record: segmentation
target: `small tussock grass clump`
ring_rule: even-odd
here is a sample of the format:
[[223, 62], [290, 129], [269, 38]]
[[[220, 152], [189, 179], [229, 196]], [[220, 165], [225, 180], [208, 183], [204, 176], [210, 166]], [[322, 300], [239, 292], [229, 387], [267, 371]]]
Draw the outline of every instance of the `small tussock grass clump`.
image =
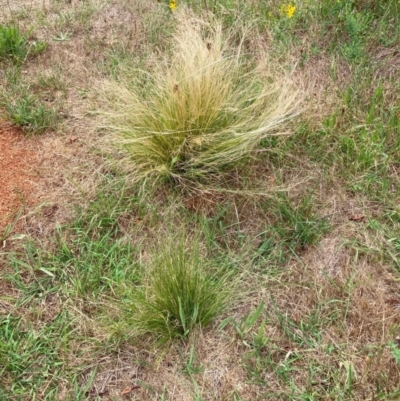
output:
[[124, 78], [106, 85], [105, 93], [109, 103], [103, 114], [106, 120], [104, 124], [110, 133], [111, 143], [125, 150], [122, 164], [138, 182], [150, 177], [152, 183], [169, 178], [177, 182], [193, 181], [210, 182], [219, 178], [222, 172], [236, 166], [249, 156], [263, 138], [276, 133], [279, 127], [298, 112], [298, 90], [294, 88], [288, 75], [272, 67], [260, 66], [243, 53], [243, 39], [234, 45], [235, 27], [225, 34], [221, 23], [211, 18], [209, 22], [192, 17], [183, 9], [176, 16], [177, 26], [171, 55], [158, 66], [153, 74], [149, 74], [136, 70], [128, 71]]
[[232, 302], [237, 281], [230, 272], [223, 272], [220, 266], [211, 266], [210, 262], [203, 259], [197, 242], [195, 240], [190, 246], [184, 235], [181, 234], [177, 237], [171, 238], [164, 243], [149, 263], [148, 272], [144, 278], [142, 287], [137, 288], [131, 293], [127, 316], [124, 320], [130, 325], [128, 331], [132, 331], [134, 336], [151, 335], [157, 344], [162, 344], [172, 339], [185, 338], [196, 328], [202, 328], [208, 325], [222, 313]]

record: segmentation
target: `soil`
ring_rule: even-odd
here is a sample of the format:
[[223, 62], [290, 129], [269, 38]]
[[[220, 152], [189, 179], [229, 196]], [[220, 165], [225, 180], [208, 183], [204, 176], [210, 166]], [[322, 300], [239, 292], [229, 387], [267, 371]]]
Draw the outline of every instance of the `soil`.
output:
[[0, 238], [7, 226], [15, 221], [19, 211], [22, 211], [25, 206], [35, 204], [35, 198], [34, 194], [35, 184], [38, 180], [37, 168], [39, 159], [37, 148], [37, 144], [34, 138], [29, 138], [19, 129], [4, 120], [0, 120]]

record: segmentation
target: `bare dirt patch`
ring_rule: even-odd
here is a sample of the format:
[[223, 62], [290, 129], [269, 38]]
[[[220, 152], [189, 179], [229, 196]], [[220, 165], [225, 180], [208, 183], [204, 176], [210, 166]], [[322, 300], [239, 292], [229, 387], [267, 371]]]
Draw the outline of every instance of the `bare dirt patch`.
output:
[[38, 179], [37, 167], [39, 159], [37, 148], [37, 144], [34, 138], [25, 137], [21, 130], [0, 119], [0, 235], [6, 226], [12, 222], [19, 209], [27, 205], [31, 205], [35, 203], [35, 183]]

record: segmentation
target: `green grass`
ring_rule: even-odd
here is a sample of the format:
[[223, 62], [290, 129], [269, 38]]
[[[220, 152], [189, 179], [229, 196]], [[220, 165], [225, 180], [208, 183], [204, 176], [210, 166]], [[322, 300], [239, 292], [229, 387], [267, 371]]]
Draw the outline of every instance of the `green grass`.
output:
[[0, 25], [0, 61], [9, 60], [16, 64], [20, 64], [24, 62], [29, 54], [37, 54], [45, 50], [47, 46], [45, 42], [37, 41], [29, 42], [27, 36], [21, 33], [18, 26], [10, 25]]
[[23, 97], [22, 97], [11, 103], [6, 104], [5, 109], [7, 119], [16, 125], [21, 127], [25, 132], [33, 134], [39, 134], [43, 132], [47, 129], [53, 129], [56, 123], [57, 117], [55, 109], [49, 107], [43, 103], [36, 97], [33, 95], [28, 95]]
[[329, 231], [329, 222], [323, 217], [318, 217], [313, 210], [314, 204], [312, 196], [307, 196], [295, 206], [283, 193], [278, 199], [276, 203], [276, 211], [273, 212], [276, 218], [276, 222], [269, 230], [279, 238], [282, 242], [286, 244], [289, 249], [296, 251], [303, 250], [309, 246], [318, 243], [321, 237]]
[[[37, 167], [46, 189], [40, 189], [40, 202], [18, 215], [1, 237], [0, 260], [0, 398], [6, 400], [89, 400], [93, 399], [196, 400], [398, 400], [400, 395], [399, 334], [400, 213], [399, 202], [400, 111], [398, 101], [400, 78], [398, 73], [399, 3], [392, 0], [358, 0], [291, 2], [297, 7], [291, 17], [282, 9], [289, 1], [180, 1], [173, 13], [166, 2], [89, 0], [72, 8], [65, 0], [43, 7], [0, 12], [2, 28], [20, 26], [9, 34], [0, 50], [4, 73], [0, 75], [2, 115], [28, 130], [49, 132], [40, 141], [45, 158]], [[31, 58], [33, 40], [51, 43], [45, 55]], [[65, 110], [63, 124], [55, 116]]]
[[61, 108], [62, 97], [54, 91], [65, 92], [61, 82], [51, 77], [45, 78], [41, 75], [33, 82], [28, 82], [22, 74], [20, 67], [12, 67], [5, 70], [5, 83], [0, 93], [0, 114], [10, 122], [22, 128], [24, 132], [30, 135], [40, 134], [46, 131], [54, 131], [60, 123], [60, 119], [59, 112]]
[[[28, 324], [16, 315], [9, 315], [2, 317], [0, 324], [0, 333], [1, 355], [0, 360], [2, 383], [0, 393], [4, 399], [18, 399], [18, 395], [34, 398], [40, 394], [45, 383], [53, 376], [67, 375], [64, 365], [68, 357], [68, 346], [73, 336], [73, 325], [69, 318], [67, 312], [61, 312], [53, 321], [40, 328], [35, 328], [35, 324]], [[57, 392], [57, 382], [53, 381], [42, 395], [47, 400], [52, 399]]]
[[6, 26], [0, 25], [0, 59], [10, 59], [16, 62], [23, 62], [27, 55], [29, 47], [28, 42], [25, 36], [20, 33], [18, 27], [14, 26]]

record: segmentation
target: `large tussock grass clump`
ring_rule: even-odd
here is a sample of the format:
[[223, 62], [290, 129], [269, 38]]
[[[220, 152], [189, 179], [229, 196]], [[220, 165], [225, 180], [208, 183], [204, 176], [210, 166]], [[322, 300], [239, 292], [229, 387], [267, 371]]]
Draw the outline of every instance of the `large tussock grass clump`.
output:
[[171, 54], [153, 73], [131, 70], [120, 82], [107, 85], [106, 96], [112, 106], [105, 115], [112, 142], [125, 150], [124, 165], [132, 172], [136, 181], [150, 177], [155, 181], [166, 178], [181, 181], [193, 180], [204, 182], [213, 180], [248, 157], [263, 138], [277, 132], [278, 127], [298, 112], [298, 92], [291, 84], [289, 76], [276, 68], [257, 65], [243, 53], [243, 41], [237, 40], [237, 29], [224, 34], [221, 22], [214, 19], [208, 22], [191, 17], [184, 11], [177, 16], [177, 25]]

